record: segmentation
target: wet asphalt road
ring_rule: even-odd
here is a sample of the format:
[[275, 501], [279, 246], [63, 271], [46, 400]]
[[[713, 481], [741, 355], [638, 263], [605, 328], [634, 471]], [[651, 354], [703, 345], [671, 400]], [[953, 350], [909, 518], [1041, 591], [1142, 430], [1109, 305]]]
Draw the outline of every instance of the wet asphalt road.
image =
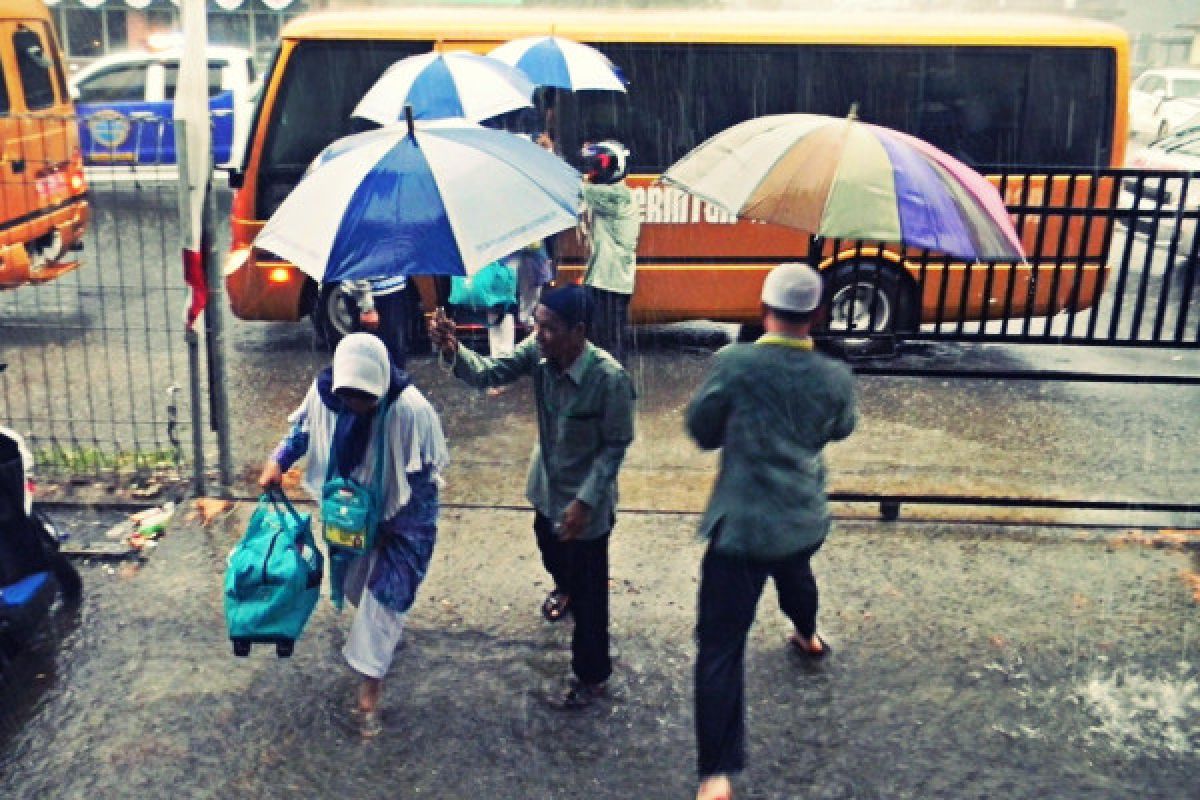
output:
[[[596, 798], [687, 798], [694, 789], [690, 675], [698, 546], [692, 515], [623, 515], [612, 548], [612, 620], [616, 666], [609, 700], [576, 716], [550, 710], [542, 700], [567, 674], [567, 624], [549, 625], [535, 611], [547, 587], [523, 512], [451, 509], [444, 514], [432, 569], [410, 618], [409, 635], [389, 678], [383, 737], [361, 743], [339, 724], [355, 685], [338, 652], [348, 624], [322, 603], [293, 659], [281, 661], [265, 650], [234, 660], [223, 634], [219, 586], [224, 556], [240, 532], [245, 511], [204, 528], [180, 521], [141, 568], [86, 566], [87, 598], [79, 619], [60, 621], [60, 634], [6, 673], [0, 731], [0, 796], [19, 798], [265, 797]], [[781, 646], [787, 629], [770, 590], [763, 596], [747, 659], [749, 769], [738, 781], [739, 797], [784, 800], [803, 798], [1194, 798], [1200, 769], [1200, 683], [1196, 668], [1196, 604], [1181, 573], [1198, 567], [1184, 552], [1138, 545], [1131, 536], [1082, 534], [1062, 529], [842, 522], [814, 562], [822, 587], [821, 627], [835, 652], [816, 668], [797, 663]]]

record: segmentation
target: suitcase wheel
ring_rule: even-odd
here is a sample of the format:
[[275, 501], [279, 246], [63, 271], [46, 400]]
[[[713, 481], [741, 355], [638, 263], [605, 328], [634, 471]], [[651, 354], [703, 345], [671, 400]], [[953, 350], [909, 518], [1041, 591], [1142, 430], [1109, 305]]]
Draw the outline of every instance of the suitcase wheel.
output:
[[281, 658], [289, 657], [293, 654], [294, 644], [294, 640], [276, 641], [276, 648], [277, 656]]
[[251, 643], [248, 639], [232, 639], [233, 654], [238, 657], [245, 657], [249, 656], [251, 649]]

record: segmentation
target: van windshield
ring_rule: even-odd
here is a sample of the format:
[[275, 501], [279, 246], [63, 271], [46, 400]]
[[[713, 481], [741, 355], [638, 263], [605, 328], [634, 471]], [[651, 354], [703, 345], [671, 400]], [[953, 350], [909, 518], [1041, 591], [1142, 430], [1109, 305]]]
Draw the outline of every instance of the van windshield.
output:
[[52, 82], [51, 71], [54, 66], [38, 33], [21, 25], [13, 35], [13, 45], [27, 109], [31, 111], [49, 108], [55, 104], [55, 93]]
[[430, 41], [311, 41], [299, 43], [281, 67], [285, 70], [271, 117], [259, 167], [256, 210], [258, 219], [268, 218], [296, 184], [313, 159], [328, 145], [342, 136], [376, 126], [363, 120], [352, 120], [350, 114], [362, 97], [388, 66], [406, 56], [428, 52], [433, 48]]

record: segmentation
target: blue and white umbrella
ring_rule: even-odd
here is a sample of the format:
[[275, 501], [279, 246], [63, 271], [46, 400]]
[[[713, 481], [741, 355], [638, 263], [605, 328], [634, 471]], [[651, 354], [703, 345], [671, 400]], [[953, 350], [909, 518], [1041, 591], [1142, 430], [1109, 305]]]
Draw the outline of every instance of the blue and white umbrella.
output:
[[593, 47], [556, 36], [536, 36], [512, 40], [492, 50], [489, 57], [515, 67], [525, 73], [537, 86], [554, 87], [573, 91], [590, 90], [626, 91], [618, 70], [605, 55]]
[[367, 92], [354, 110], [352, 115], [385, 125], [403, 120], [406, 106], [411, 106], [414, 119], [423, 120], [459, 117], [479, 121], [521, 108], [532, 107], [531, 98], [536, 86], [520, 70], [486, 56], [464, 51], [430, 53], [406, 57], [392, 64]]
[[576, 224], [581, 182], [580, 175], [559, 158], [520, 136], [463, 123], [455, 125], [393, 126], [345, 137], [329, 146], [268, 221], [254, 244], [287, 260], [319, 282], [415, 274], [469, 275], [496, 259]]

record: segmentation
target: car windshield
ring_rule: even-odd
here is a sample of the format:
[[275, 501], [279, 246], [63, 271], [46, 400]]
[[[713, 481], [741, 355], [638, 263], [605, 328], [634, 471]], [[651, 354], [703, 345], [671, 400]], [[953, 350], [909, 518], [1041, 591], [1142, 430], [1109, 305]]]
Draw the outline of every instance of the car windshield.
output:
[[1173, 84], [1174, 88], [1174, 97], [1200, 98], [1200, 77], [1193, 79], [1176, 79]]

